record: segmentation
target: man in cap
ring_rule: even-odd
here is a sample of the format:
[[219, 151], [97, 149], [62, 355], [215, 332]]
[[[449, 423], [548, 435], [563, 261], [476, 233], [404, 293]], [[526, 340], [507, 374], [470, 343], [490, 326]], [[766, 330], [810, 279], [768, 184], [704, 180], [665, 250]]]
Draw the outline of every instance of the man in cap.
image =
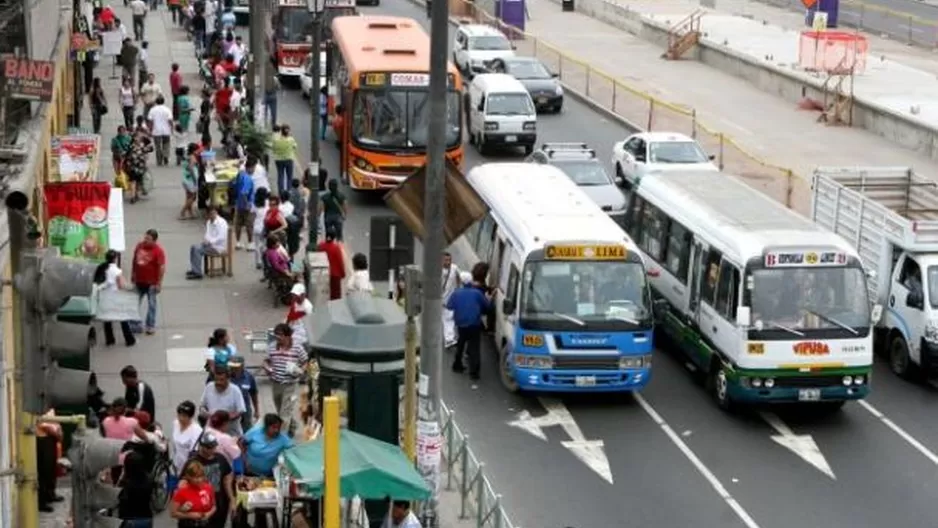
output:
[[491, 294], [485, 293], [480, 289], [473, 285], [471, 272], [462, 272], [460, 276], [461, 287], [452, 292], [446, 304], [446, 308], [453, 311], [454, 321], [457, 328], [458, 338], [452, 368], [454, 372], [460, 373], [464, 371], [463, 357], [464, 353], [468, 363], [470, 377], [473, 384], [473, 388], [477, 388], [480, 372], [480, 352], [482, 325], [482, 318], [491, 308]]
[[198, 449], [191, 458], [203, 465], [206, 481], [212, 485], [215, 496], [216, 512], [208, 521], [207, 526], [211, 528], [223, 528], [236, 505], [233, 474], [232, 467], [224, 456], [217, 451], [218, 441], [214, 434], [207, 432], [200, 437]]
[[259, 411], [257, 383], [255, 377], [244, 368], [244, 359], [239, 356], [231, 356], [228, 361], [228, 365], [231, 374], [230, 383], [238, 387], [241, 391], [244, 401], [246, 410], [241, 416], [241, 426], [244, 431], [249, 430], [253, 425], [254, 420], [258, 417]]
[[313, 309], [313, 305], [307, 297], [307, 292], [305, 286], [300, 283], [295, 283], [290, 291], [291, 301], [290, 309], [286, 317], [286, 323], [292, 328], [293, 332], [292, 336], [293, 342], [301, 346], [305, 346], [309, 339], [305, 321], [308, 315], [312, 313]]

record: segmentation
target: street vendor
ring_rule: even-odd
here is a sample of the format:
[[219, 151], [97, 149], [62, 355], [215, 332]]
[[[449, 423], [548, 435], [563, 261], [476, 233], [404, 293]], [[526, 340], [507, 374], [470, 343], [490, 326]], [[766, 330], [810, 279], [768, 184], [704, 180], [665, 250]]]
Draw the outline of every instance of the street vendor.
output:
[[293, 442], [282, 430], [283, 420], [276, 414], [269, 413], [264, 416], [263, 420], [250, 429], [240, 438], [239, 443], [245, 458], [245, 475], [267, 478], [272, 478], [274, 470], [280, 455], [287, 449], [293, 446]]
[[307, 297], [307, 292], [305, 286], [300, 283], [295, 283], [290, 291], [291, 301], [290, 309], [286, 317], [286, 323], [290, 326], [293, 331], [293, 342], [301, 346], [305, 346], [308, 342], [309, 338], [306, 326], [306, 320], [313, 310], [312, 302]]

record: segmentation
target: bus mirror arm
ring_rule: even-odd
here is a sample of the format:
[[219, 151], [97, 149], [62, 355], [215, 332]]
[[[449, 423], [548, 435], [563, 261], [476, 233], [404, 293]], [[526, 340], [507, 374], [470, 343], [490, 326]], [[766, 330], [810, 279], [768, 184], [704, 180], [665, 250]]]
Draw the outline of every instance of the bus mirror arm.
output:
[[743, 328], [747, 328], [751, 326], [751, 308], [747, 306], [738, 306], [736, 316], [736, 323], [737, 327]]

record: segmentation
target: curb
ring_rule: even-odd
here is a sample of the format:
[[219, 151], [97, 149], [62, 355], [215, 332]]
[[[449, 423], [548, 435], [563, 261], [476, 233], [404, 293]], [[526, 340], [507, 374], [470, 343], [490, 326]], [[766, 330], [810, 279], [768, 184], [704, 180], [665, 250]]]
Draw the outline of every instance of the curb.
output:
[[[628, 134], [632, 134], [644, 131], [645, 129], [622, 116], [605, 107], [582, 92], [572, 87], [567, 83], [561, 80], [560, 83], [564, 90], [564, 94], [569, 94], [574, 99], [587, 106], [594, 111], [601, 114], [608, 119], [616, 122], [628, 130]], [[425, 0], [407, 0], [408, 2], [424, 8], [426, 4]], [[459, 26], [459, 19], [450, 15], [448, 21], [451, 26]], [[532, 35], [533, 38], [539, 38], [533, 35]]]

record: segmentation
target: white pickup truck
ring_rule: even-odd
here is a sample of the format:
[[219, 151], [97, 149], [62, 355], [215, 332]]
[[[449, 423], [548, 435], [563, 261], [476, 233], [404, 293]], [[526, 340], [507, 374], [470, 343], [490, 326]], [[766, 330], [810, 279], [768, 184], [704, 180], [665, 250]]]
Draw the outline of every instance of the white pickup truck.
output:
[[812, 190], [812, 218], [817, 224], [837, 233], [855, 245], [867, 271], [871, 298], [886, 309], [877, 326], [877, 348], [886, 352], [890, 367], [896, 374], [906, 378], [920, 373], [933, 382], [938, 376], [938, 182], [916, 175], [909, 167], [820, 167], [814, 172]]

